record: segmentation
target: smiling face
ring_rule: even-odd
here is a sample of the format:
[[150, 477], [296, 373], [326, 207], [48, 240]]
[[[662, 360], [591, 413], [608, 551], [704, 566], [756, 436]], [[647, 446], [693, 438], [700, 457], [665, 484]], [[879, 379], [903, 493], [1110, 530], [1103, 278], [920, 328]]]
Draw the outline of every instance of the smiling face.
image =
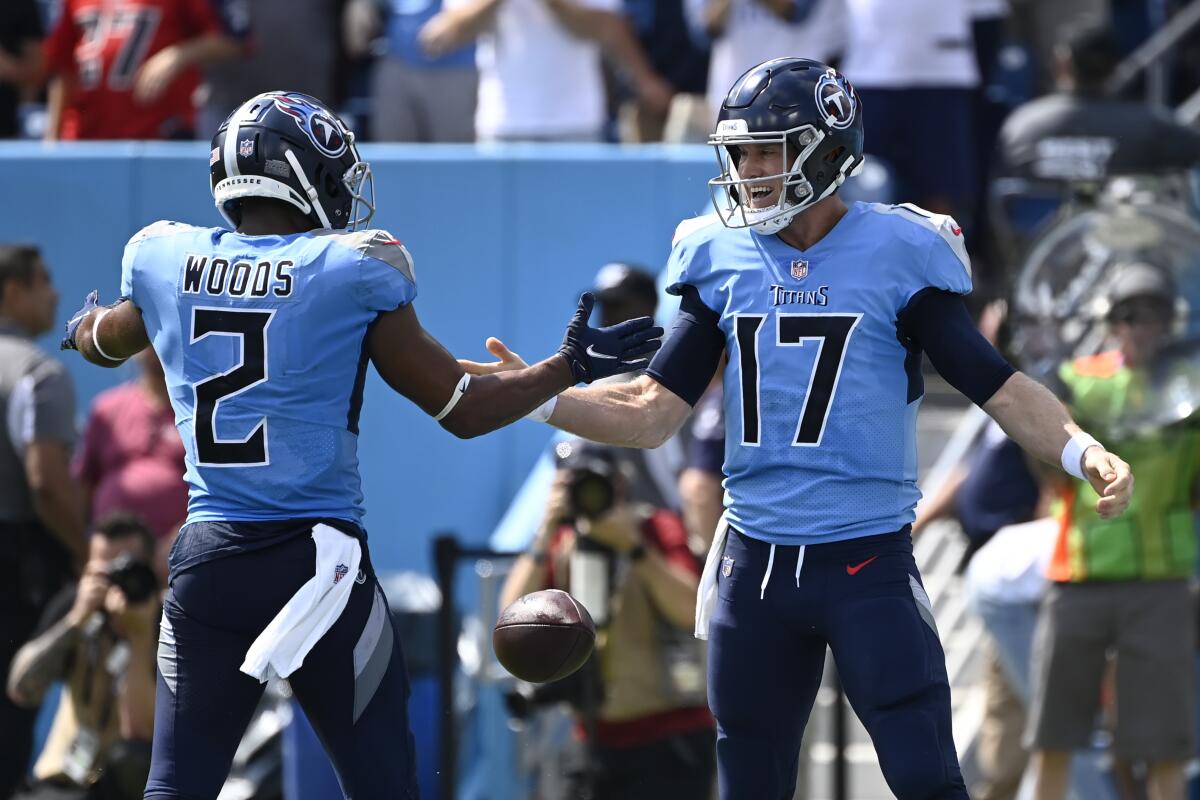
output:
[[[741, 179], [752, 181], [749, 185], [749, 196], [742, 199], [750, 209], [757, 210], [773, 207], [779, 200], [785, 184], [782, 175], [786, 169], [784, 157], [785, 146], [780, 142], [770, 142], [759, 144], [742, 144], [737, 146], [736, 166]], [[760, 181], [753, 181], [758, 178], [765, 178], [769, 176], [779, 176]]]

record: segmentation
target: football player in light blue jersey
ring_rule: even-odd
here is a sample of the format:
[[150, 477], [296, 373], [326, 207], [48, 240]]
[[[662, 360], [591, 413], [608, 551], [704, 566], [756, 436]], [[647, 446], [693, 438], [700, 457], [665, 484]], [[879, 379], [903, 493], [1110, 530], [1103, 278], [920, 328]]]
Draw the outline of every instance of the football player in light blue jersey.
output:
[[210, 165], [212, 193], [231, 230], [160, 221], [135, 234], [125, 249], [119, 302], [97, 308], [95, 291], [68, 324], [64, 348], [76, 348], [91, 362], [111, 368], [151, 344], [162, 362], [185, 452], [190, 512], [170, 557], [170, 588], [164, 601], [152, 765], [145, 798], [216, 798], [266, 679], [285, 676], [328, 751], [346, 798], [416, 798], [415, 765], [407, 715], [408, 682], [400, 648], [366, 548], [356, 450], [359, 412], [368, 360], [388, 383], [461, 438], [483, 434], [516, 420], [568, 386], [639, 368], [658, 347], [662, 331], [645, 317], [598, 330], [587, 326], [593, 298], [585, 293], [558, 354], [526, 370], [472, 379], [419, 322], [412, 305], [416, 290], [413, 262], [406, 248], [386, 231], [363, 229], [374, 212], [371, 175], [344, 123], [318, 100], [298, 93], [274, 92], [252, 98], [235, 111], [214, 136]]
[[[917, 499], [916, 413], [923, 393], [920, 365], [924, 354], [950, 383], [987, 411], [1030, 453], [1090, 481], [1100, 495], [1097, 508], [1104, 518], [1121, 513], [1130, 502], [1133, 480], [1127, 465], [1078, 428], [1051, 392], [1012, 368], [976, 331], [961, 297], [971, 290], [970, 265], [956, 221], [907, 205], [845, 204], [836, 190], [863, 163], [862, 105], [847, 78], [818, 61], [788, 58], [765, 62], [741, 76], [725, 99], [711, 143], [716, 150], [721, 175], [710, 182], [717, 214], [680, 224], [669, 261], [670, 291], [681, 296], [680, 313], [645, 375], [622, 385], [567, 390], [539, 411], [551, 424], [586, 438], [624, 446], [654, 447], [679, 430], [725, 354], [725, 513], [706, 564], [697, 604], [697, 636], [710, 638], [709, 702], [718, 722], [717, 749], [721, 800], [783, 800], [793, 795], [800, 742], [821, 678], [826, 649], [832, 650], [847, 696], [872, 737], [885, 779], [899, 800], [967, 798], [953, 743], [948, 679], [931, 607], [913, 559], [910, 528]], [[487, 374], [525, 365], [498, 340], [488, 340], [495, 364], [463, 363], [472, 373]]]

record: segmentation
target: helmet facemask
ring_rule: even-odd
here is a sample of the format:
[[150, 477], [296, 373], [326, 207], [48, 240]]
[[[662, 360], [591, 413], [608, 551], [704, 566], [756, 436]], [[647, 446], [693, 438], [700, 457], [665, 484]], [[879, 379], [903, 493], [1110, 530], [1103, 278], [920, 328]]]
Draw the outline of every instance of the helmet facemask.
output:
[[[750, 133], [745, 120], [733, 119], [719, 122], [716, 132], [709, 137], [708, 144], [715, 148], [720, 174], [708, 182], [714, 206], [723, 223], [730, 228], [751, 228], [760, 234], [774, 234], [785, 228], [797, 214], [836, 191], [848, 174], [856, 174], [861, 167], [861, 158], [856, 165], [851, 155], [839, 166], [837, 175], [818, 196], [803, 169], [828, 135], [813, 124], [806, 124], [783, 131]], [[785, 172], [749, 179], [741, 177], [733, 149], [741, 145], [781, 144], [782, 153], [781, 164], [791, 164]], [[750, 202], [751, 187], [782, 179], [782, 188], [774, 205], [763, 208], [753, 208]]]
[[351, 204], [346, 229], [351, 232], [367, 226], [376, 212], [373, 174], [368, 162], [358, 160], [347, 170], [341, 179], [351, 198]]

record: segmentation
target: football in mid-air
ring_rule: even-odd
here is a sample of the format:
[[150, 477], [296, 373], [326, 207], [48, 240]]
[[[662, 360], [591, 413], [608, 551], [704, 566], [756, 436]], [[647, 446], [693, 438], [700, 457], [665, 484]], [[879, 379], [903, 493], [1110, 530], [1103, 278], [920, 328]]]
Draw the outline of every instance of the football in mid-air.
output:
[[532, 683], [545, 683], [562, 679], [579, 669], [591, 654], [595, 640], [595, 626], [588, 611], [566, 591], [550, 589], [523, 595], [502, 612], [493, 630], [493, 648], [499, 662], [516, 678]]

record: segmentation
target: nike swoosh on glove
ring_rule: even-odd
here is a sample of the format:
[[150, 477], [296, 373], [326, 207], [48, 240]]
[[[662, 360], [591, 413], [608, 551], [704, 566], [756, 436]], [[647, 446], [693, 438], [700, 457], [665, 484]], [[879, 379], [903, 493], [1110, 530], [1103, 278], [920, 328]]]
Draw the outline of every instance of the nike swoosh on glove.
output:
[[79, 326], [89, 313], [98, 307], [98, 290], [92, 290], [86, 297], [83, 307], [72, 315], [65, 327], [65, 335], [60, 344], [60, 350], [77, 350], [76, 336]]
[[566, 358], [576, 380], [585, 383], [644, 368], [649, 363], [649, 356], [660, 348], [663, 329], [654, 325], [652, 318], [641, 317], [602, 328], [591, 328], [588, 323], [595, 301], [590, 291], [580, 296], [579, 306], [567, 329], [563, 343], [558, 352]]

